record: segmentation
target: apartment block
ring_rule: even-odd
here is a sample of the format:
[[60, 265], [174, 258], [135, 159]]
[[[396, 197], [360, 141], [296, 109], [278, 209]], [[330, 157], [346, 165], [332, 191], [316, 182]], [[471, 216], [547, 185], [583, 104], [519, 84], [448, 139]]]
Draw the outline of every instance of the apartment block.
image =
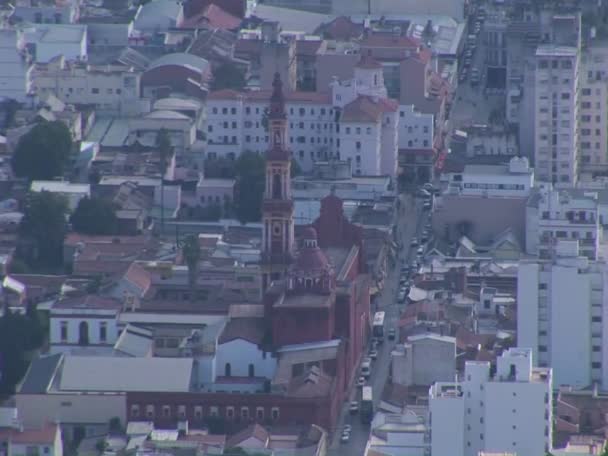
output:
[[526, 252], [544, 259], [548, 259], [552, 257], [555, 251], [556, 243], [561, 240], [572, 240], [578, 243], [581, 255], [593, 260], [597, 259], [602, 233], [597, 192], [574, 189], [562, 190], [551, 189], [550, 187], [542, 187], [528, 200], [526, 208]]
[[552, 45], [540, 45], [536, 52], [537, 68], [535, 74], [536, 95], [535, 102], [535, 167], [538, 181], [551, 183], [561, 186], [574, 186], [577, 180], [578, 168], [578, 132], [577, 125], [578, 119], [579, 75], [579, 53], [577, 47]]
[[83, 62], [68, 62], [62, 55], [46, 63], [36, 63], [28, 70], [27, 77], [28, 82], [34, 93], [41, 97], [52, 94], [66, 103], [95, 105], [98, 110], [109, 112], [124, 113], [130, 113], [137, 109], [140, 90], [140, 74], [129, 67], [122, 65], [89, 65]]
[[539, 366], [552, 367], [556, 386], [569, 385], [578, 389], [587, 387], [597, 382], [605, 388], [608, 362], [603, 323], [607, 317], [606, 292], [607, 267], [605, 261], [592, 261], [579, 254], [577, 242], [571, 240], [558, 242], [553, 260], [525, 260], [520, 263], [518, 271], [518, 344], [531, 347]]
[[511, 348], [503, 353], [497, 360], [496, 372], [492, 374], [489, 362], [469, 361], [465, 364], [464, 380], [459, 383], [437, 382], [429, 390], [429, 401], [431, 429], [431, 456], [476, 456], [481, 452], [511, 452], [523, 455], [544, 454], [552, 449], [552, 369], [533, 368], [533, 353], [531, 349]]
[[605, 68], [608, 61], [608, 43], [601, 41], [592, 41], [581, 56], [581, 73], [580, 78], [581, 88], [579, 112], [580, 136], [580, 163], [581, 171], [593, 172], [598, 171], [604, 171], [608, 169], [608, 73]]

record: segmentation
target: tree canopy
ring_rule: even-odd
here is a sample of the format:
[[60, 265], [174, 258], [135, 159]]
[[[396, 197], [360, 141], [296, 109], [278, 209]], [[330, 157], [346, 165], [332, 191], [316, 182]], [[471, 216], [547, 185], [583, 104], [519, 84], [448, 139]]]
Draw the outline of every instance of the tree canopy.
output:
[[101, 198], [93, 197], [86, 197], [81, 199], [70, 219], [74, 231], [85, 234], [94, 235], [111, 235], [117, 233], [117, 219], [114, 205], [109, 201]]
[[235, 164], [236, 175], [235, 210], [238, 220], [243, 223], [250, 222], [258, 222], [261, 218], [261, 208], [263, 195], [265, 188], [265, 160], [263, 156], [250, 151], [246, 151], [239, 156]]
[[227, 89], [240, 90], [244, 88], [246, 83], [245, 78], [245, 73], [232, 63], [223, 63], [216, 68], [213, 72], [212, 90], [216, 90]]
[[47, 180], [63, 174], [65, 167], [68, 162], [72, 147], [72, 140], [70, 132], [66, 125], [59, 121], [39, 123], [27, 133], [20, 138], [12, 159], [13, 170], [18, 177], [24, 177], [30, 180]]
[[37, 193], [30, 193], [27, 199], [23, 217], [19, 226], [20, 239], [31, 244], [27, 251], [25, 258], [29, 265], [50, 266], [58, 266], [62, 264], [63, 256], [63, 242], [67, 229], [66, 216], [68, 208], [65, 199], [61, 196], [45, 191]]
[[19, 314], [13, 314], [6, 305], [3, 314], [0, 320], [0, 400], [15, 393], [15, 387], [21, 380], [26, 371], [28, 364], [28, 352], [38, 348], [42, 345], [44, 338], [44, 332], [34, 305], [29, 305], [25, 315]]

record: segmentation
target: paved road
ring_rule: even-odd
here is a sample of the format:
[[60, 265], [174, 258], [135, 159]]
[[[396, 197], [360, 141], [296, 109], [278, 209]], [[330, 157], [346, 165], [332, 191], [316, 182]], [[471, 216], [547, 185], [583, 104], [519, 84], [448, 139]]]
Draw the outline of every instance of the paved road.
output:
[[[401, 262], [404, 258], [409, 265], [416, 255], [415, 249], [410, 249], [410, 240], [414, 235], [418, 236], [423, 229], [428, 218], [427, 214], [422, 212], [422, 201], [414, 201], [410, 195], [402, 195], [402, 208], [398, 220], [398, 233], [404, 246], [397, 265], [393, 270], [389, 270], [381, 296], [377, 298], [378, 310], [386, 311], [385, 328], [397, 327], [400, 312], [402, 307], [397, 302], [397, 297]], [[348, 402], [343, 407], [328, 455], [333, 456], [363, 456], [369, 435], [369, 425], [361, 424], [359, 414], [350, 415], [348, 411]], [[374, 399], [376, 405], [388, 378], [390, 363], [390, 354], [396, 342], [385, 338], [385, 342], [379, 346], [377, 359], [372, 366], [372, 374], [368, 383], [373, 387]], [[349, 442], [345, 444], [339, 442], [343, 425], [348, 423], [352, 425], [352, 432]], [[354, 386], [350, 394], [351, 400], [360, 400], [360, 389]]]

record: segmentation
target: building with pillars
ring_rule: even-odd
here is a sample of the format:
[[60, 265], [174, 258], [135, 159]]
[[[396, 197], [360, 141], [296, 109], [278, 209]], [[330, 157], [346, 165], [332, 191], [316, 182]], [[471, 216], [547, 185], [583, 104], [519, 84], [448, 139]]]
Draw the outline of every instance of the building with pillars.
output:
[[271, 139], [271, 144], [266, 156], [266, 181], [264, 197], [262, 208], [263, 238], [262, 251], [263, 273], [263, 288], [266, 289], [272, 281], [283, 278], [293, 257], [294, 233], [293, 214], [294, 210], [293, 201], [291, 197], [291, 181], [290, 177], [291, 163], [291, 156], [287, 146], [287, 118], [285, 110], [285, 101], [280, 77], [278, 72], [275, 76], [268, 117], [269, 135]]

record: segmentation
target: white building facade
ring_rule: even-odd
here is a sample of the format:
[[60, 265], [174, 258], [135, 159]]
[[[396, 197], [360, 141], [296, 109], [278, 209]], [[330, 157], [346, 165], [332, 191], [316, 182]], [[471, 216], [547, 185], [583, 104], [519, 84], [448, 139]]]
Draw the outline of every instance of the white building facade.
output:
[[436, 382], [450, 382], [456, 379], [456, 341], [453, 337], [430, 334], [423, 334], [416, 336], [409, 337], [406, 343], [396, 346], [391, 355], [392, 361], [391, 365], [393, 382], [404, 385], [430, 385]]
[[496, 452], [511, 452], [523, 455], [545, 454], [552, 449], [552, 375], [550, 369], [533, 368], [532, 349], [510, 348], [497, 361], [496, 375], [491, 376], [489, 362], [470, 361], [466, 363], [464, 381], [460, 383], [435, 383], [429, 391], [429, 404], [431, 416], [431, 456], [477, 456], [481, 451]]
[[126, 113], [137, 112], [140, 89], [140, 74], [135, 72], [129, 67], [117, 65], [93, 66], [78, 62], [67, 62], [62, 56], [47, 63], [37, 63], [30, 68], [27, 74], [28, 82], [34, 93], [40, 97], [52, 94], [66, 103], [79, 104], [94, 104], [97, 110], [128, 114]]
[[518, 308], [518, 343], [532, 348], [539, 366], [547, 366], [553, 368], [555, 385], [569, 385], [576, 388], [584, 388], [598, 382], [605, 390], [607, 383], [608, 349], [605, 342], [604, 323], [608, 317], [608, 294], [604, 286], [608, 279], [606, 263], [593, 261], [578, 254], [578, 247], [575, 241], [562, 241], [558, 243], [555, 260], [523, 261], [519, 264], [517, 300]]
[[26, 81], [26, 74], [30, 65], [28, 61], [29, 57], [24, 49], [24, 43], [16, 30], [4, 29], [0, 31], [0, 98], [4, 98], [13, 99], [22, 102], [27, 100], [28, 89]]
[[399, 105], [399, 129], [398, 133], [399, 143], [398, 145], [399, 149], [427, 149], [433, 147], [434, 129], [434, 114], [427, 114], [416, 111], [414, 105]]
[[526, 253], [539, 256], [540, 258], [547, 259], [553, 255], [556, 243], [560, 240], [574, 240], [579, 242], [580, 254], [590, 259], [597, 259], [599, 247], [602, 237], [602, 232], [597, 193], [592, 191], [564, 190], [554, 190], [547, 186], [539, 188], [537, 195], [529, 200], [526, 209]]
[[562, 186], [572, 186], [576, 184], [579, 167], [578, 140], [579, 74], [579, 48], [572, 46], [540, 45], [536, 52], [535, 91], [535, 167], [538, 181], [551, 183]]
[[608, 166], [608, 74], [606, 67], [608, 60], [608, 46], [604, 43], [592, 41], [582, 54], [580, 83], [581, 87], [579, 113], [580, 137], [580, 165], [582, 171], [605, 171]]
[[[364, 59], [355, 69], [355, 76], [353, 80], [331, 83], [330, 92], [285, 92], [286, 108], [289, 124], [289, 146], [298, 165], [306, 172], [311, 171], [315, 162], [333, 159], [351, 160], [354, 175], [396, 175], [397, 167], [398, 132], [399, 117], [397, 102], [387, 99], [382, 74], [382, 67]], [[207, 157], [211, 159], [222, 157], [235, 158], [245, 151], [251, 151], [262, 154], [268, 149], [269, 141], [265, 116], [271, 94], [267, 91], [238, 92], [224, 90], [209, 94], [207, 101]]]

